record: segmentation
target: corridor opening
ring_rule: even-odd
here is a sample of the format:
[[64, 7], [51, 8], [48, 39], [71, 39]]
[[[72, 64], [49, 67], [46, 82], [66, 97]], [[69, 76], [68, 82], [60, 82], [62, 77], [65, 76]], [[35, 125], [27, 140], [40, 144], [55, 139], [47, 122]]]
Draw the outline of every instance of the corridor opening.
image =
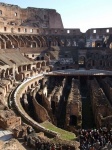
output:
[[72, 126], [77, 126], [77, 117], [75, 115], [71, 115], [70, 118], [70, 120], [69, 125]]

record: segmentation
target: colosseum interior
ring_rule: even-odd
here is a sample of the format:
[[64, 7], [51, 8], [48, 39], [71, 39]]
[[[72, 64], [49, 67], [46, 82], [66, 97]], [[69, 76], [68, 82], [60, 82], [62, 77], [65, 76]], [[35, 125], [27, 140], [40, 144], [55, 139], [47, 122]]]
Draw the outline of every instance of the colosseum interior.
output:
[[[104, 148], [108, 142], [112, 148], [112, 86], [112, 28], [96, 28], [88, 29], [84, 34], [77, 28], [67, 29], [63, 27], [61, 16], [55, 9], [45, 9], [28, 7], [24, 9], [16, 5], [12, 5], [3, 3], [0, 3], [0, 127], [2, 133], [4, 130], [11, 132], [12, 138], [6, 141], [2, 141], [2, 135], [0, 132], [0, 150], [8, 150], [8, 148], [16, 150], [22, 150], [26, 149], [31, 150], [35, 149], [40, 150], [42, 149], [53, 150], [57, 149], [62, 150], [89, 150], [90, 146], [92, 148], [99, 144], [100, 149], [96, 148], [95, 150], [100, 150]], [[101, 143], [100, 133], [103, 137], [106, 136], [106, 143]], [[96, 139], [89, 138], [89, 142], [87, 141], [88, 135]], [[90, 144], [89, 148], [86, 146]]]

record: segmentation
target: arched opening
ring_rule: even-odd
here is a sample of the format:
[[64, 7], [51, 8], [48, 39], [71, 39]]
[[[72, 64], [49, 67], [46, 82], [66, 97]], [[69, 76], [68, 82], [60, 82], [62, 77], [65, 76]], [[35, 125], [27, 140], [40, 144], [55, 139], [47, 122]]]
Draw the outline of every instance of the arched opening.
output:
[[96, 46], [97, 47], [101, 47], [101, 43], [97, 43]]
[[20, 30], [22, 29], [18, 28], [18, 32], [22, 31]]
[[79, 67], [85, 67], [85, 58], [86, 57], [83, 56], [79, 57], [79, 62], [78, 60]]
[[55, 103], [56, 102], [52, 101], [51, 102], [52, 113], [55, 114], [55, 108], [56, 110], [55, 106]]
[[77, 124], [77, 117], [75, 115], [71, 115], [70, 118], [70, 120], [69, 125], [72, 126], [76, 126]]
[[31, 65], [29, 65], [31, 64], [27, 65], [27, 70], [30, 71], [31, 69]]
[[26, 69], [26, 65], [23, 66], [23, 71], [27, 70]]
[[33, 29], [30, 29], [30, 33], [33, 33]]
[[17, 14], [17, 13], [15, 12], [14, 14], [16, 18]]
[[26, 27], [25, 29], [24, 27], [24, 33], [28, 32], [27, 31]]
[[42, 62], [41, 66], [45, 66], [45, 62]]
[[8, 40], [6, 42], [6, 48], [12, 48], [11, 42], [12, 41]]
[[8, 30], [6, 29], [8, 28], [4, 27], [4, 31]]
[[38, 62], [36, 65], [37, 68], [40, 68], [41, 66], [40, 62], [39, 64]]

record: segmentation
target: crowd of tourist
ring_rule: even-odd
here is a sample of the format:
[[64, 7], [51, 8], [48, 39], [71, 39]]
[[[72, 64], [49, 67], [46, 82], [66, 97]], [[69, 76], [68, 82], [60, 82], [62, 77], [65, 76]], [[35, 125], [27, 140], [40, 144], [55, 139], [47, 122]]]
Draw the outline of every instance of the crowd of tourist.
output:
[[89, 130], [90, 129], [86, 130], [82, 129], [79, 134], [80, 136], [80, 150], [112, 150], [112, 130], [108, 129], [105, 127], [97, 129], [95, 129], [91, 130], [93, 129]]

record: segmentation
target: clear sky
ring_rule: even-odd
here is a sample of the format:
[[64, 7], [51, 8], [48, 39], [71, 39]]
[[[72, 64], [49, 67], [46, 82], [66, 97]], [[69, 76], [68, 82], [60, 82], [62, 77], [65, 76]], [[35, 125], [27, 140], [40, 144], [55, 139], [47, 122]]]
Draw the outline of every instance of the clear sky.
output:
[[14, 4], [19, 6], [23, 8], [29, 7], [46, 8], [56, 9], [59, 14], [60, 12], [64, 27], [65, 28], [80, 28], [82, 32], [85, 32], [87, 29], [92, 28], [99, 28], [108, 27], [112, 27], [112, 0], [2, 0], [1, 2], [10, 4]]

